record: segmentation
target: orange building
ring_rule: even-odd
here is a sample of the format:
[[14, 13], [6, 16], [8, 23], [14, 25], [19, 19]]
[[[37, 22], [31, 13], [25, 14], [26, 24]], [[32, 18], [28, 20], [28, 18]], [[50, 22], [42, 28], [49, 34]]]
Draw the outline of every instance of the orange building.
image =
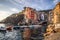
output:
[[27, 24], [29, 21], [29, 20], [32, 21], [36, 21], [37, 19], [37, 17], [36, 10], [29, 7], [25, 7], [24, 10], [25, 10], [24, 13]]

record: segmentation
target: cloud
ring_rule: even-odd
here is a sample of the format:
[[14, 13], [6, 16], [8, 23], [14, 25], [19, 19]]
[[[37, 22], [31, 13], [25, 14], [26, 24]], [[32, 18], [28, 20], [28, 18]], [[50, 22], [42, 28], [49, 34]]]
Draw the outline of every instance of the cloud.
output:
[[[57, 3], [58, 2], [58, 0], [7, 0], [7, 2], [9, 2], [11, 5], [10, 5], [11, 8], [9, 10], [13, 12], [19, 12], [18, 8], [19, 9], [22, 10], [24, 6], [25, 7], [26, 6], [26, 7], [31, 7], [37, 9], [37, 10], [45, 10], [45, 9], [51, 9], [55, 5], [55, 3]], [[12, 6], [15, 8], [12, 8]], [[52, 3], [53, 2], [53, 3]], [[14, 6], [13, 5], [14, 5]]]
[[58, 0], [54, 0], [53, 3], [56, 4], [60, 1]]
[[21, 5], [22, 1], [16, 0], [7, 0], [10, 2], [14, 5], [17, 6], [21, 7], [22, 5], [22, 3]]
[[[38, 9], [42, 9], [43, 8], [39, 6], [41, 5], [38, 5], [38, 2], [41, 3], [39, 2], [43, 3], [43, 0], [38, 0], [40, 1], [36, 0], [32, 1], [33, 0], [9, 0], [11, 3], [17, 6], [23, 7], [27, 6], [25, 7], [30, 7]], [[33, 3], [36, 2], [37, 2], [37, 3]]]
[[11, 3], [19, 7], [22, 7], [20, 8], [27, 6], [25, 7], [30, 7], [34, 8], [38, 10], [38, 9], [43, 10], [41, 9], [46, 9], [50, 8], [50, 4], [49, 6], [47, 2], [49, 1], [46, 2], [46, 0], [9, 0]]
[[17, 13], [20, 11], [16, 8], [10, 8], [10, 12], [11, 10], [14, 14], [16, 12]]
[[4, 11], [0, 11], [0, 21], [4, 19], [10, 15], [11, 15], [10, 12]]
[[18, 13], [20, 11], [16, 8], [8, 7], [8, 6], [1, 4], [0, 5], [0, 20], [2, 20], [9, 16], [10, 15], [14, 13]]

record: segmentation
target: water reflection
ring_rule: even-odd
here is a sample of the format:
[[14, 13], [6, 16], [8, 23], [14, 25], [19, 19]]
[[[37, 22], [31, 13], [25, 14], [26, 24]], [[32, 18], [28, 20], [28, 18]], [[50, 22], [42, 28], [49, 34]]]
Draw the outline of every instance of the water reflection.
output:
[[10, 32], [8, 30], [6, 33], [0, 32], [0, 40], [22, 40], [21, 35], [21, 34], [20, 30], [16, 31], [18, 30], [14, 30]]
[[[46, 25], [44, 25], [40, 27], [40, 24], [39, 27], [37, 28], [36, 24], [35, 26], [30, 28], [30, 27], [29, 28], [26, 28], [24, 27], [24, 28], [18, 27], [16, 28], [16, 27], [13, 27], [12, 31], [8, 31], [7, 29], [5, 33], [5, 30], [3, 32], [2, 31], [0, 33], [1, 36], [0, 36], [0, 40], [23, 40], [23, 38], [24, 36], [22, 34], [24, 32], [25, 34], [28, 33], [30, 30], [32, 34], [31, 35], [30, 38], [31, 40], [42, 40], [44, 36], [43, 35], [42, 33], [44, 33], [45, 32], [45, 27]], [[30, 32], [27, 37], [29, 36]], [[26, 29], [24, 30], [24, 28]], [[25, 33], [25, 32], [27, 32]], [[35, 27], [36, 26], [36, 27]], [[42, 30], [43, 29], [43, 30]], [[22, 30], [23, 30], [23, 31]], [[35, 37], [36, 36], [36, 37]]]

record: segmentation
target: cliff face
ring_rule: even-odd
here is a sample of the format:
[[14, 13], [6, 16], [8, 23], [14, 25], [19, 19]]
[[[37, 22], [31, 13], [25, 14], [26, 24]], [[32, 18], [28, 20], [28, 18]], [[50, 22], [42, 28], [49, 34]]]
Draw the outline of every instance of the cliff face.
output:
[[60, 1], [55, 7], [53, 10], [54, 15], [52, 16], [54, 16], [53, 20], [56, 25], [58, 23], [59, 25], [60, 21]]
[[60, 40], [60, 33], [52, 33], [52, 34], [44, 38], [44, 40]]

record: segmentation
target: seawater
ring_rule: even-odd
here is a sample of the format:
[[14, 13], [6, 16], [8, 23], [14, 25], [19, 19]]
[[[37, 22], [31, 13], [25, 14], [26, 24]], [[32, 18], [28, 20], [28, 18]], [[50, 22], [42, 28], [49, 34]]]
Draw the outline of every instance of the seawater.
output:
[[22, 40], [21, 32], [19, 31], [13, 30], [15, 31], [9, 32], [5, 32], [7, 33], [0, 32], [0, 40]]

